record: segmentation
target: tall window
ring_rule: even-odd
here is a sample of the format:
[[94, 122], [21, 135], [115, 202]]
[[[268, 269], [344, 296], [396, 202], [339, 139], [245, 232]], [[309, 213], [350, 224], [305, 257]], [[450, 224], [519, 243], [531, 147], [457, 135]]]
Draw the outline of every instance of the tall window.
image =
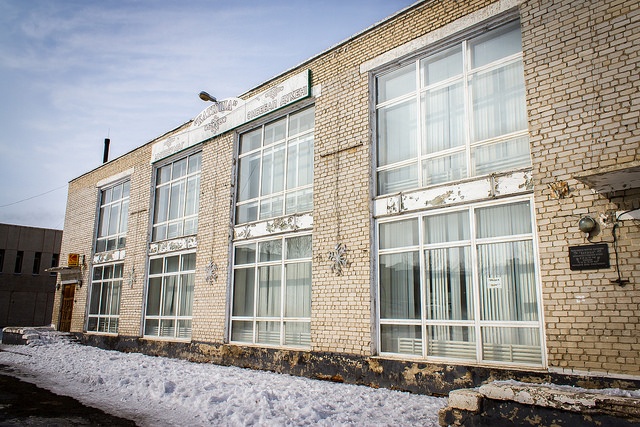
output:
[[201, 161], [201, 153], [196, 153], [158, 168], [156, 175], [156, 184], [153, 229], [153, 241], [169, 239], [190, 235], [197, 234]]
[[417, 59], [410, 63], [376, 78], [377, 144], [377, 192], [381, 195], [444, 183], [490, 173], [531, 165], [528, 137], [520, 28], [518, 23], [513, 23], [459, 43], [441, 51]]
[[381, 353], [407, 354], [425, 357], [542, 365], [541, 332], [533, 237], [531, 200], [477, 206], [379, 223], [379, 332]]
[[282, 346], [293, 346], [310, 347], [311, 277], [311, 235], [294, 236], [256, 242], [237, 244], [234, 249], [233, 294], [232, 308], [231, 341]]
[[194, 289], [196, 262], [196, 252], [151, 258], [149, 268], [149, 281], [147, 297], [144, 335], [174, 338], [191, 338], [193, 294]]
[[236, 224], [265, 219], [312, 210], [313, 184], [314, 107], [312, 107], [267, 124], [240, 136], [239, 151], [239, 167], [236, 212]]
[[109, 251], [125, 247], [126, 239], [128, 211], [130, 187], [130, 181], [125, 181], [100, 191], [100, 215], [98, 227], [98, 234], [96, 244], [96, 252], [100, 252]]
[[94, 267], [93, 271], [88, 318], [87, 331], [94, 332], [117, 333], [118, 329], [120, 300], [123, 274], [123, 263], [112, 264]]
[[3, 271], [5, 255], [5, 249], [0, 249], [0, 273], [4, 272]]
[[41, 252], [36, 252], [34, 255], [33, 265], [32, 270], [32, 274], [35, 275], [39, 275], [40, 271], [41, 262], [42, 254]]
[[15, 257], [14, 272], [16, 274], [20, 274], [22, 271], [22, 267], [24, 255], [24, 251], [17, 251], [16, 258]]

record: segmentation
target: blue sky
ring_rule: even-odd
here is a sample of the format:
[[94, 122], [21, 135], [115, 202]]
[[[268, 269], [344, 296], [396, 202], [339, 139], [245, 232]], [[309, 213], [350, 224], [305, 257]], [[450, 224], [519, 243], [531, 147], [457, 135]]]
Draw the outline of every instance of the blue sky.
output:
[[111, 160], [190, 120], [207, 106], [196, 96], [203, 89], [220, 99], [237, 96], [415, 2], [415, 0], [239, 1], [235, 2], [214, 0], [178, 1], [0, 0], [0, 222], [63, 229], [68, 181], [102, 164], [103, 138], [111, 138]]

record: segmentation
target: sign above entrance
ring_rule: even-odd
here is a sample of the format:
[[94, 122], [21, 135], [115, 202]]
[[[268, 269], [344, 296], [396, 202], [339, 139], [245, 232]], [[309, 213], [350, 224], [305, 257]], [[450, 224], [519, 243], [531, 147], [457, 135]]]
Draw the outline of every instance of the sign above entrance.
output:
[[310, 85], [310, 71], [306, 70], [295, 75], [271, 88], [245, 100], [238, 98], [230, 98], [213, 103], [200, 113], [186, 130], [158, 141], [152, 147], [151, 163], [155, 162], [187, 148], [240, 126], [283, 107], [287, 106], [310, 96], [311, 92]]

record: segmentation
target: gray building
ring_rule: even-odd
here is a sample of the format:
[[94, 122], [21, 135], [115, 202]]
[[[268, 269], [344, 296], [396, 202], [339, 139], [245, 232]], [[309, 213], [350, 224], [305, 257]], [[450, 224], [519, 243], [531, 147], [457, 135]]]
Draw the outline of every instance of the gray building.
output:
[[51, 322], [56, 282], [56, 274], [44, 271], [59, 264], [62, 230], [49, 229], [6, 224], [0, 224], [0, 327], [11, 326], [36, 326], [49, 325]]

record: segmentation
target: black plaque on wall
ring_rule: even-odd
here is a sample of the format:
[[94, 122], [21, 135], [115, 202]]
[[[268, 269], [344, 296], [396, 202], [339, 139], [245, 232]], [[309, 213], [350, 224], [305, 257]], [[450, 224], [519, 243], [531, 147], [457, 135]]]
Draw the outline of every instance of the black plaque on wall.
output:
[[594, 244], [590, 245], [578, 246], [569, 247], [570, 270], [582, 270], [606, 268], [610, 268], [610, 262], [608, 248], [608, 244]]

